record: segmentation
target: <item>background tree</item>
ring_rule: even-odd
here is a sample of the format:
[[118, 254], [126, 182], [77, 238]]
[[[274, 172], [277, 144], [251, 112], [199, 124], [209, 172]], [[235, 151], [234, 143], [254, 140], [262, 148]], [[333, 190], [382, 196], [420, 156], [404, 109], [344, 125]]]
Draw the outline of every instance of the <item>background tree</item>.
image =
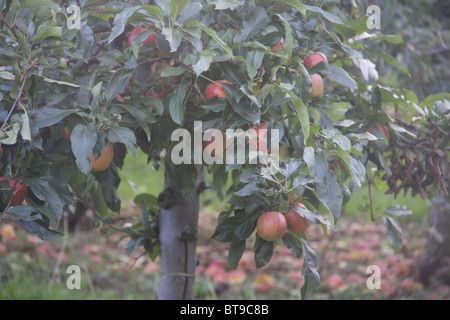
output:
[[[2, 220], [7, 215], [20, 223], [24, 229], [48, 241], [61, 236], [58, 227], [65, 207], [74, 207], [77, 201], [96, 212], [96, 220], [107, 230], [124, 232], [131, 237], [127, 252], [141, 245], [152, 259], [161, 257], [160, 299], [191, 299], [193, 294], [199, 195], [206, 187], [204, 174], [220, 197], [228, 196], [229, 208], [221, 213], [213, 239], [230, 243], [228, 258], [231, 267], [236, 268], [248, 242], [253, 241], [256, 267], [269, 263], [276, 242], [255, 232], [259, 218], [266, 212], [279, 212], [285, 217], [292, 209], [296, 216], [322, 226], [324, 233], [334, 232], [340, 220], [343, 205], [366, 179], [387, 182], [388, 193], [411, 189], [425, 198], [438, 189], [448, 194], [448, 94], [433, 95], [421, 101], [413, 90], [394, 88], [378, 76], [377, 65], [387, 63], [405, 74], [409, 72], [381, 46], [403, 44], [402, 37], [369, 30], [366, 2], [324, 2], [321, 6], [288, 0], [269, 1], [173, 0], [169, 1], [81, 2], [80, 29], [68, 29], [67, 3], [48, 0], [0, 2], [2, 26], [0, 47], [1, 85], [0, 107], [2, 155], [0, 173], [14, 183], [1, 180]], [[187, 162], [175, 166], [172, 155], [179, 142], [171, 138], [174, 130], [184, 128], [194, 136], [209, 129], [258, 130], [262, 127], [280, 130], [278, 171], [267, 170], [276, 153], [265, 153], [257, 164], [249, 164], [254, 154], [248, 152], [251, 141], [247, 145], [244, 163], [203, 165], [194, 161], [203, 149], [196, 145]], [[121, 180], [118, 174], [127, 152], [136, 153], [138, 147], [144, 152], [154, 167], [164, 169], [166, 180], [163, 192], [158, 197], [143, 193], [134, 199], [142, 211], [140, 222], [132, 227], [116, 226], [114, 212], [119, 213], [121, 204], [116, 192]], [[316, 255], [303, 232], [295, 233], [287, 228], [278, 241], [291, 249], [294, 256], [304, 258], [302, 297], [307, 298], [319, 284]], [[408, 213], [407, 208], [395, 206], [379, 215], [387, 226], [389, 238], [396, 249], [401, 248], [401, 229], [394, 217]], [[207, 99], [204, 89], [216, 80], [223, 80], [224, 96]], [[26, 204], [12, 206], [16, 185], [27, 185]], [[313, 66], [307, 63], [307, 56], [319, 51], [329, 60]], [[422, 152], [414, 158], [410, 151], [420, 147]], [[257, 132], [259, 146], [264, 137]], [[202, 128], [197, 128], [195, 121], [202, 121]]]
[[[407, 66], [410, 76], [402, 72], [393, 73], [391, 68], [382, 68], [382, 72], [386, 74], [385, 78], [393, 84], [408, 88], [416, 93], [419, 99], [423, 100], [428, 96], [432, 97], [442, 92], [449, 92], [450, 66], [449, 54], [450, 50], [450, 7], [448, 1], [429, 1], [401, 2], [393, 3], [381, 2], [383, 25], [383, 30], [388, 33], [393, 33], [401, 35], [407, 45], [388, 48], [382, 48], [396, 57], [400, 65]], [[450, 234], [448, 193], [443, 192], [438, 194], [429, 212], [431, 229], [429, 241], [421, 262], [421, 276], [424, 283], [429, 286], [437, 286], [448, 282], [448, 264], [450, 253], [450, 248], [449, 244]], [[440, 146], [444, 147], [448, 142], [449, 127], [442, 127], [447, 134]], [[441, 107], [448, 111], [448, 99]], [[416, 153], [422, 153], [419, 148]], [[417, 21], [412, 25], [411, 21]]]

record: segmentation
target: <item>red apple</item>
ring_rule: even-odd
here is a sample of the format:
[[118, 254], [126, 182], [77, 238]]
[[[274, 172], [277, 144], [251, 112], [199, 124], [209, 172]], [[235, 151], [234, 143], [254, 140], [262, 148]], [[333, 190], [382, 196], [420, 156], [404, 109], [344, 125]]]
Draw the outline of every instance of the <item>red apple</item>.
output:
[[210, 83], [206, 88], [205, 92], [205, 96], [207, 100], [212, 98], [216, 96], [220, 98], [226, 98], [227, 94], [225, 90], [219, 83], [226, 83], [232, 85], [232, 83], [226, 80], [217, 80], [217, 81]]
[[312, 81], [311, 98], [318, 98], [322, 97], [324, 88], [323, 80], [321, 76], [318, 74], [314, 74], [310, 76], [310, 77]]
[[275, 241], [281, 239], [287, 231], [287, 221], [285, 217], [281, 212], [273, 211], [263, 213], [258, 219], [257, 224], [257, 232], [262, 239], [269, 241]]
[[[131, 32], [128, 39], [128, 47], [131, 47], [131, 43], [134, 38], [139, 34], [144, 31], [148, 31], [150, 29], [144, 28], [136, 28], [131, 31]], [[148, 37], [144, 42], [144, 43], [154, 45], [152, 46], [156, 46], [156, 35], [157, 34], [153, 33], [148, 36]]]
[[271, 48], [271, 51], [274, 53], [278, 53], [278, 52], [280, 48], [283, 49], [284, 47], [284, 40], [285, 39], [281, 38], [278, 44], [277, 44]]
[[[15, 189], [11, 203], [12, 206], [19, 205], [24, 201], [27, 193], [27, 186], [20, 183], [22, 181], [21, 177], [17, 183], [14, 179], [10, 179], [6, 177], [0, 177], [0, 181], [8, 181], [10, 185], [11, 189], [15, 186]], [[9, 198], [3, 202], [4, 206], [8, 204], [10, 199]], [[6, 192], [10, 192], [9, 190]]]
[[[303, 58], [305, 67], [309, 69], [315, 66], [319, 63], [322, 62], [328, 65], [328, 63], [327, 59], [324, 54], [321, 53], [321, 52], [317, 52], [307, 56], [304, 59]], [[326, 76], [320, 73], [319, 74], [322, 78], [326, 77]]]
[[[309, 227], [311, 222], [307, 219], [299, 215], [291, 208], [285, 216], [286, 219], [288, 224], [288, 230], [295, 234], [297, 234], [303, 232]], [[302, 203], [298, 202], [296, 202], [292, 204], [298, 208], [305, 207]]]

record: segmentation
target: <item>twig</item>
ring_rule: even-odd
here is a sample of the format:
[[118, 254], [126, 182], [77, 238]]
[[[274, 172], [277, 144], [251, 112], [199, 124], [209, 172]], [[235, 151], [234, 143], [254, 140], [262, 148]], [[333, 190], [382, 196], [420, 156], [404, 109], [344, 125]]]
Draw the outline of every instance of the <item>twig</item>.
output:
[[418, 57], [429, 55], [433, 55], [442, 53], [446, 51], [450, 51], [450, 46], [442, 46], [440, 47], [435, 48], [425, 51], [419, 51], [414, 55]]
[[15, 39], [15, 41], [18, 41], [18, 37], [13, 28], [11, 28], [11, 27], [3, 16], [4, 15], [0, 14], [0, 18], [2, 21], [12, 33], [14, 35]]
[[10, 110], [3, 124], [0, 129], [1, 130], [3, 130], [6, 126], [6, 125], [12, 114], [18, 102], [21, 98], [27, 79], [27, 72], [26, 70], [23, 76], [22, 74], [23, 81], [19, 91], [19, 93]]
[[134, 268], [135, 265], [140, 258], [146, 255], [147, 252], [145, 251], [142, 253], [137, 257], [136, 258], [131, 265], [132, 266], [129, 266], [130, 271], [133, 267]]

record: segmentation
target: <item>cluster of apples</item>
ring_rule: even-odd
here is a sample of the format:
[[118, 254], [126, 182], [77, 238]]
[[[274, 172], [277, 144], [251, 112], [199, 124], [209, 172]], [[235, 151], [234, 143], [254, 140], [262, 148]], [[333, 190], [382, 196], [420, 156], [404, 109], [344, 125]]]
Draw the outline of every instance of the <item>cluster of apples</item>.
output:
[[289, 198], [289, 200], [291, 207], [288, 212], [284, 214], [278, 211], [271, 211], [265, 212], [258, 218], [256, 227], [258, 235], [263, 239], [269, 241], [275, 241], [279, 240], [289, 231], [294, 234], [298, 234], [304, 232], [309, 227], [311, 222], [307, 219], [301, 216], [294, 211], [293, 206], [300, 208], [305, 207], [302, 203]]
[[[318, 98], [322, 97], [324, 87], [323, 80], [326, 76], [319, 72], [309, 75], [312, 81], [311, 98]], [[322, 62], [328, 65], [328, 61], [324, 54], [320, 52], [316, 52], [309, 55], [304, 58], [304, 63], [305, 67], [309, 69], [312, 68], [321, 62]]]

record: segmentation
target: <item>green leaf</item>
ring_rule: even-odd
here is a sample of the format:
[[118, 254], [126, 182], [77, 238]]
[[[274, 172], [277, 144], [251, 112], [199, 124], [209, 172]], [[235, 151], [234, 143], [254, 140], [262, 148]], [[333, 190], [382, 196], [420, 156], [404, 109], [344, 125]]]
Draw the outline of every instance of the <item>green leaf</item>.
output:
[[146, 132], [147, 136], [150, 136], [150, 132], [149, 125], [156, 122], [149, 111], [148, 108], [140, 108], [132, 106], [127, 105], [123, 104], [125, 105], [121, 105], [121, 107], [128, 111], [134, 118], [141, 128]]
[[38, 33], [33, 37], [32, 45], [34, 45], [38, 44], [45, 39], [52, 37], [61, 38], [62, 38], [62, 27], [56, 26], [50, 26], [46, 24], [41, 28], [40, 28]]
[[302, 300], [309, 299], [314, 291], [319, 287], [320, 283], [320, 276], [317, 270], [317, 256], [313, 249], [312, 249], [304, 239], [301, 239], [303, 252], [303, 262], [302, 275], [305, 282], [301, 290], [301, 296]]
[[304, 207], [291, 206], [291, 207], [294, 211], [294, 212], [302, 217], [307, 219], [313, 223], [318, 224], [322, 224], [326, 226], [330, 226], [330, 222], [325, 218], [321, 216], [318, 212], [312, 211], [311, 212], [308, 208]]
[[235, 269], [237, 268], [240, 260], [246, 248], [246, 241], [244, 240], [233, 240], [230, 245], [228, 257], [228, 260], [230, 268]]
[[54, 1], [48, 0], [26, 0], [21, 2], [17, 1], [13, 1], [11, 4], [11, 10], [14, 14], [20, 10], [29, 9], [33, 9], [48, 8], [57, 11], [61, 10], [60, 9], [55, 3]]
[[257, 182], [256, 181], [252, 181], [240, 189], [234, 192], [233, 195], [241, 197], [249, 196], [253, 194], [260, 189]]
[[183, 79], [176, 89], [175, 93], [171, 99], [170, 100], [169, 105], [169, 109], [170, 115], [173, 121], [177, 124], [181, 125], [184, 119], [185, 108], [184, 104], [183, 104], [186, 93], [187, 88], [187, 84], [186, 80]]
[[180, 29], [176, 29], [165, 27], [161, 30], [161, 33], [166, 39], [169, 43], [170, 47], [170, 52], [176, 52], [181, 43], [182, 38], [183, 34]]
[[292, 234], [288, 233], [286, 233], [283, 237], [282, 239], [287, 248], [291, 249], [295, 257], [300, 258], [303, 252], [302, 249], [302, 244], [300, 239]]
[[330, 78], [338, 83], [351, 89], [357, 89], [358, 85], [356, 81], [351, 78], [345, 70], [337, 66], [333, 65], [327, 65], [325, 69], [326, 70], [321, 71], [321, 74], [322, 73], [329, 76]]
[[299, 11], [303, 16], [306, 16], [306, 7], [302, 2], [295, 0], [275, 0], [275, 2], [279, 2], [289, 6], [293, 7]]
[[114, 212], [119, 213], [121, 208], [121, 201], [117, 194], [117, 190], [121, 180], [117, 170], [116, 166], [110, 165], [106, 170], [100, 171], [94, 173], [96, 178], [100, 185], [103, 196], [108, 208]]
[[124, 32], [127, 21], [135, 12], [141, 8], [140, 6], [135, 6], [133, 7], [125, 8], [117, 15], [116, 16], [114, 20], [114, 25], [109, 36], [107, 45], [108, 44], [110, 44], [113, 40], [119, 36]]
[[341, 149], [345, 151], [349, 151], [351, 148], [351, 142], [347, 137], [342, 135], [342, 134], [339, 130], [335, 129], [325, 129], [321, 132], [329, 139], [330, 139], [338, 145]]
[[170, 0], [169, 5], [170, 17], [172, 22], [176, 21], [175, 20], [181, 12], [182, 12], [189, 0]]
[[36, 208], [29, 206], [22, 206], [18, 205], [20, 206], [15, 206], [10, 209], [7, 214], [11, 217], [17, 220], [31, 221], [32, 220], [41, 220], [42, 218], [40, 210]]
[[42, 179], [34, 179], [28, 182], [29, 185], [34, 195], [39, 199], [46, 202], [50, 211], [53, 216], [48, 218], [51, 218], [52, 222], [57, 223], [59, 222], [62, 216], [64, 203], [63, 202], [58, 195], [51, 185], [48, 179], [40, 178]]
[[320, 14], [321, 15], [330, 22], [339, 24], [343, 24], [342, 20], [338, 17], [320, 8], [315, 6], [305, 5], [306, 10], [309, 11]]
[[177, 76], [181, 75], [186, 72], [186, 69], [184, 67], [180, 66], [178, 67], [168, 67], [161, 72], [161, 77], [168, 77]]
[[282, 168], [281, 172], [285, 177], [286, 179], [290, 178], [293, 174], [301, 170], [305, 164], [303, 160], [294, 158], [292, 158], [286, 163], [284, 168]]
[[125, 68], [121, 68], [116, 71], [108, 82], [107, 84], [106, 91], [106, 99], [108, 103], [118, 95], [116, 94], [121, 94], [125, 88], [128, 80], [130, 76], [130, 70]]
[[412, 212], [408, 207], [401, 205], [390, 205], [384, 212], [384, 214], [387, 214], [393, 216], [404, 216], [411, 215], [412, 213]]
[[107, 137], [108, 141], [114, 144], [115, 143], [121, 143], [125, 144], [130, 152], [134, 155], [132, 156], [136, 156], [137, 147], [136, 146], [136, 138], [133, 132], [129, 128], [121, 127], [115, 126], [117, 127], [111, 127], [108, 132]]
[[433, 94], [426, 97], [425, 99], [420, 105], [422, 108], [427, 107], [432, 107], [436, 102], [441, 101], [445, 99], [450, 99], [450, 93], [436, 93], [438, 94]]
[[150, 16], [153, 17], [157, 18], [162, 23], [164, 23], [164, 15], [160, 7], [153, 5], [145, 5], [141, 7], [143, 10], [147, 11]]
[[7, 71], [1, 70], [0, 68], [0, 78], [7, 80], [15, 80], [15, 76], [11, 73]]
[[197, 76], [197, 77], [203, 72], [208, 70], [214, 58], [214, 52], [210, 50], [206, 49], [205, 48], [199, 57], [198, 56], [198, 60], [194, 65], [193, 63], [192, 67]]
[[7, 131], [3, 131], [3, 129], [0, 133], [0, 143], [3, 144], [9, 145], [13, 145], [17, 143], [17, 138], [19, 134], [21, 127], [22, 126], [18, 123], [13, 123], [11, 128]]
[[285, 51], [288, 53], [286, 58], [285, 60], [286, 62], [290, 60], [292, 55], [293, 45], [293, 39], [291, 26], [289, 24], [286, 20], [282, 19], [284, 25], [285, 31], [285, 47], [284, 51]]
[[397, 69], [407, 75], [410, 75], [409, 71], [407, 67], [400, 67], [398, 59], [387, 54], [387, 53], [380, 49], [379, 49], [375, 51], [376, 55], [380, 57]]
[[155, 196], [148, 193], [142, 193], [144, 194], [140, 194], [134, 198], [133, 202], [137, 205], [139, 205], [143, 202], [145, 202], [145, 203], [148, 208], [153, 207], [158, 207], [160, 206], [158, 201], [156, 197]]
[[261, 66], [264, 56], [265, 51], [261, 50], [250, 50], [247, 55], [246, 60], [247, 64], [247, 71], [250, 78], [251, 79], [253, 79], [256, 75], [258, 71]]
[[31, 142], [31, 132], [29, 118], [26, 112], [21, 115], [22, 124], [21, 129], [21, 136], [23, 140], [27, 140]]
[[327, 173], [328, 169], [328, 165], [325, 153], [322, 150], [313, 148], [308, 146], [304, 150], [303, 159], [306, 163], [308, 167], [312, 177], [321, 182], [325, 177]]
[[215, 96], [215, 97], [212, 98], [205, 101], [201, 106], [203, 109], [214, 112], [221, 112], [225, 110], [227, 103], [226, 99], [222, 98], [219, 98]]
[[225, 51], [230, 57], [230, 59], [235, 59], [232, 50], [223, 40], [218, 37], [216, 31], [206, 26], [195, 20], [189, 20], [187, 24], [189, 26], [197, 27], [201, 29], [205, 32], [217, 42]]
[[200, 13], [201, 10], [203, 6], [202, 5], [200, 2], [191, 2], [189, 5], [184, 8], [179, 17], [179, 21], [183, 24], [194, 16]]
[[107, 217], [110, 213], [110, 211], [102, 193], [101, 189], [98, 184], [97, 182], [94, 187], [90, 190], [90, 194], [92, 198], [92, 203], [93, 201], [96, 211], [103, 217]]
[[273, 248], [274, 250], [273, 242], [271, 241], [267, 241], [257, 236], [255, 247], [254, 252], [255, 250], [254, 258], [255, 264], [257, 268], [260, 268], [266, 265], [270, 260], [273, 254]]
[[71, 137], [70, 138], [72, 151], [76, 159], [77, 165], [82, 173], [88, 174], [91, 168], [91, 164], [90, 155], [94, 146], [95, 146], [97, 139], [97, 134], [95, 126], [92, 124], [85, 125], [81, 124], [77, 124], [74, 128], [71, 133]]
[[224, 10], [229, 9], [233, 11], [234, 10], [238, 7], [244, 5], [245, 1], [246, 0], [212, 0], [208, 3], [215, 5], [216, 10]]
[[297, 111], [297, 115], [299, 119], [303, 132], [304, 144], [306, 145], [308, 139], [310, 135], [310, 120], [308, 111], [307, 107], [299, 97], [298, 97], [290, 90], [289, 89], [279, 85], [276, 85], [280, 88], [287, 94], [288, 94], [291, 99], [292, 104], [293, 104]]
[[231, 216], [219, 222], [219, 223], [216, 228], [214, 233], [211, 238], [217, 241], [222, 242], [229, 242], [233, 240], [234, 236], [234, 231], [236, 227], [241, 221], [242, 220], [235, 216]]
[[260, 6], [256, 6], [249, 15], [245, 17], [242, 23], [244, 28], [238, 32], [235, 37], [235, 41], [239, 42], [245, 39], [249, 39], [254, 35], [260, 33], [263, 28], [268, 24], [270, 20], [267, 14], [266, 9]]
[[366, 43], [370, 43], [376, 41], [380, 41], [384, 40], [390, 43], [397, 44], [403, 44], [404, 42], [401, 35], [388, 35], [378, 34], [365, 40]]
[[328, 170], [324, 180], [316, 183], [316, 190], [318, 198], [320, 201], [328, 210], [334, 217], [334, 221], [333, 225], [340, 219], [342, 211], [343, 197], [342, 191], [336, 176], [331, 170]]
[[35, 110], [30, 110], [30, 116], [34, 121], [34, 126], [38, 128], [43, 128], [48, 127], [60, 122], [62, 120], [76, 111], [74, 110], [64, 110], [56, 108], [47, 107], [43, 107]]
[[49, 226], [42, 221], [40, 220], [33, 221], [27, 220], [18, 220], [21, 225], [28, 233], [37, 235], [41, 240], [49, 241], [58, 239], [59, 238], [65, 234], [63, 234], [54, 230], [49, 229]]
[[397, 220], [394, 219], [390, 217], [382, 217], [383, 223], [386, 225], [387, 229], [387, 233], [388, 239], [391, 244], [396, 252], [399, 252], [402, 247], [402, 245], [403, 233], [400, 225]]

